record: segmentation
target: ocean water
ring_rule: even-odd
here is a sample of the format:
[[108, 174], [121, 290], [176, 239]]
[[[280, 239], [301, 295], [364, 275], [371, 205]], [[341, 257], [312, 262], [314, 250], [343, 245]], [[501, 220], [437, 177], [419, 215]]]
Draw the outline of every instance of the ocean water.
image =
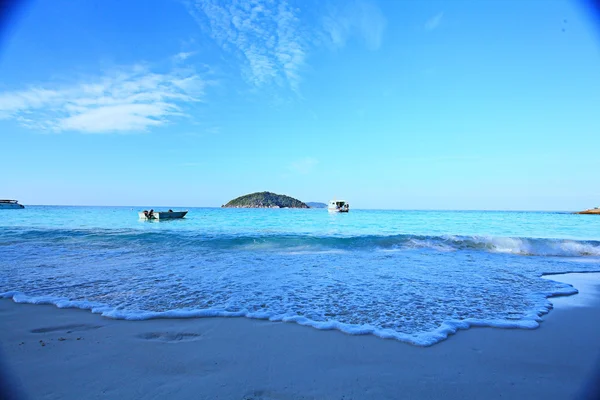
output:
[[321, 329], [336, 329], [353, 334], [372, 334], [420, 345], [432, 345], [460, 329], [476, 326], [536, 328], [542, 315], [550, 310], [549, 296], [576, 293], [574, 287], [540, 277], [549, 273], [600, 271], [600, 217], [546, 212], [406, 211], [351, 210], [349, 214], [331, 214], [322, 209], [238, 209], [192, 208], [184, 220], [154, 222], [138, 220], [139, 207], [66, 207], [32, 206], [22, 210], [0, 210], [0, 295], [21, 302], [82, 308], [113, 318], [130, 319], [232, 316], [295, 322]]

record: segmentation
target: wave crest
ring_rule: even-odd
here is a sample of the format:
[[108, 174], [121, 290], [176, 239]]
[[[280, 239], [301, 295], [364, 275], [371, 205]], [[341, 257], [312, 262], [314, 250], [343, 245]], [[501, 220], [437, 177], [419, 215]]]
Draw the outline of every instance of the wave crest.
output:
[[487, 236], [447, 235], [443, 236], [406, 234], [392, 235], [328, 236], [271, 233], [241, 234], [209, 234], [191, 231], [173, 231], [152, 232], [130, 229], [110, 230], [98, 229], [89, 230], [81, 229], [72, 230], [66, 229], [30, 229], [26, 230], [8, 230], [2, 234], [5, 240], [4, 245], [22, 242], [23, 240], [57, 244], [65, 244], [86, 242], [90, 245], [104, 247], [119, 247], [123, 243], [148, 247], [154, 244], [171, 244], [192, 249], [225, 251], [229, 250], [267, 252], [273, 251], [293, 254], [308, 253], [333, 253], [349, 251], [402, 251], [418, 249], [429, 249], [442, 252], [465, 251], [479, 251], [529, 256], [584, 257], [600, 257], [600, 241], [590, 240], [534, 238]]
[[465, 251], [479, 251], [529, 256], [582, 257], [600, 257], [600, 241], [583, 241], [562, 239], [525, 238], [503, 237], [468, 236], [429, 236], [407, 235], [395, 235], [393, 236], [374, 236], [340, 237], [336, 238], [326, 237], [278, 236], [237, 238], [228, 243], [219, 243], [225, 247], [242, 250], [293, 252], [295, 254], [303, 252], [320, 252], [368, 250], [389, 251], [402, 251], [418, 249], [429, 249], [442, 252]]

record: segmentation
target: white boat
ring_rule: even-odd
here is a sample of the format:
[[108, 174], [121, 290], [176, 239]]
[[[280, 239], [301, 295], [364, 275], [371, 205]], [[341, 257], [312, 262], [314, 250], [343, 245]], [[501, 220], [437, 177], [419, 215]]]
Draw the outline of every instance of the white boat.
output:
[[349, 212], [349, 205], [346, 201], [342, 200], [331, 200], [328, 205], [328, 211], [331, 212]]
[[146, 210], [138, 213], [140, 219], [151, 220], [177, 219], [183, 218], [189, 211], [171, 211], [173, 210], [165, 211], [152, 211], [154, 210], [146, 211]]
[[23, 205], [19, 204], [17, 200], [0, 200], [0, 209], [23, 209], [24, 207]]

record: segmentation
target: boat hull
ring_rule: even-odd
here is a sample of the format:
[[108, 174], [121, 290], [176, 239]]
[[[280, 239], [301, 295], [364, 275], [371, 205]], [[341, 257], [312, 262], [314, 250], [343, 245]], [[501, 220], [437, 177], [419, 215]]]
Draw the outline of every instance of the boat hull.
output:
[[23, 205], [16, 203], [0, 203], [0, 209], [23, 209], [24, 207]]
[[345, 213], [349, 212], [349, 210], [348, 208], [344, 209], [336, 209], [328, 208], [328, 211], [334, 213]]
[[158, 220], [179, 219], [184, 218], [188, 211], [178, 211], [168, 212], [157, 211], [159, 212], [154, 212], [150, 218], [143, 212], [138, 213], [140, 219], [151, 220]]

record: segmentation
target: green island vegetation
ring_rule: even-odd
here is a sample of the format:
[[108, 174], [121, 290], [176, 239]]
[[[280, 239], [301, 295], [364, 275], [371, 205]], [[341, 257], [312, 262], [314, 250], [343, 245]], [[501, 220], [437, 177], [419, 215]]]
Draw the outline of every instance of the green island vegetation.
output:
[[303, 202], [289, 196], [276, 194], [275, 193], [264, 191], [266, 192], [257, 192], [238, 197], [230, 201], [221, 207], [228, 208], [309, 208], [309, 206]]

